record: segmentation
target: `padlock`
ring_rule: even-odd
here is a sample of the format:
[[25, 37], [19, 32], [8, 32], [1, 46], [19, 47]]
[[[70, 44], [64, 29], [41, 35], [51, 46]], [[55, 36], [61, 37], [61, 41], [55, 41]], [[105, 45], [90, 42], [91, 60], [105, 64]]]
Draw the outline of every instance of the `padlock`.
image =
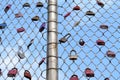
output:
[[108, 29], [108, 25], [103, 24], [99, 26], [101, 27], [99, 28], [104, 29]]
[[24, 31], [26, 30], [22, 27], [17, 29], [17, 33], [19, 33]]
[[25, 3], [24, 2], [23, 7], [30, 7], [30, 4], [29, 3]]
[[86, 14], [87, 15], [91, 16], [95, 16], [95, 13], [91, 11], [87, 11]]
[[[75, 50], [71, 50], [69, 55], [69, 59], [74, 61], [75, 59], [76, 61], [78, 56], [76, 51]], [[73, 52], [74, 54], [75, 55], [72, 54]]]
[[97, 0], [97, 4], [102, 7], [104, 7], [104, 4], [98, 0]]
[[12, 5], [10, 4], [9, 4], [5, 7], [4, 12], [7, 13], [9, 9], [10, 9]]
[[73, 10], [80, 10], [80, 7], [78, 5], [74, 7]]
[[98, 46], [99, 45], [104, 46], [105, 44], [106, 43], [102, 40], [98, 39], [96, 42]]
[[28, 50], [29, 48], [29, 47], [33, 44], [34, 40], [35, 39], [31, 39], [30, 43], [27, 45]]
[[30, 72], [27, 70], [25, 70], [24, 75], [24, 77], [29, 78], [27, 79], [31, 80], [32, 77], [31, 76]]
[[64, 15], [64, 19], [70, 15], [71, 13], [72, 12], [68, 12], [68, 13]]
[[2, 37], [0, 37], [0, 42], [2, 45]]
[[4, 22], [0, 24], [0, 29], [3, 29], [8, 25]]
[[45, 24], [46, 26], [45, 22], [41, 24], [43, 25], [40, 26], [39, 32], [42, 32], [45, 28]]
[[108, 57], [114, 58], [116, 56], [114, 52], [109, 50], [106, 52], [106, 53]]
[[81, 40], [80, 38], [79, 43], [82, 47], [85, 43], [82, 38]]
[[39, 16], [35, 16], [30, 20], [34, 21], [38, 21], [39, 20]]
[[105, 78], [104, 80], [111, 80], [109, 78]]
[[78, 26], [80, 22], [81, 21], [78, 21], [74, 23], [74, 27]]
[[45, 58], [41, 58], [43, 59], [39, 62], [39, 68], [40, 66], [45, 60]]
[[77, 75], [73, 74], [70, 78], [70, 80], [79, 80]]
[[43, 7], [43, 3], [41, 2], [37, 2], [36, 7]]
[[15, 16], [16, 18], [23, 17], [23, 14], [20, 12], [16, 13]]
[[7, 76], [10, 77], [15, 77], [18, 72], [18, 69], [17, 68], [13, 68], [8, 72]]
[[86, 78], [87, 77], [94, 77], [94, 73], [90, 68], [86, 68], [85, 71]]
[[68, 34], [67, 34], [58, 41], [61, 43], [65, 43], [71, 35], [69, 32]]
[[25, 57], [25, 55], [24, 54], [21, 46], [19, 46], [18, 55], [20, 59], [24, 59]]
[[0, 69], [0, 77], [2, 74], [2, 69]]

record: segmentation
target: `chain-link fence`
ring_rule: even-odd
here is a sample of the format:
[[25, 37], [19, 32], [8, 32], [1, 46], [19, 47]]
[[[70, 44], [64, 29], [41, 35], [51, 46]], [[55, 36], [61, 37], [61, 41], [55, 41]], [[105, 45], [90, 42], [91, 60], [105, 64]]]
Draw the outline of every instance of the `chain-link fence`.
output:
[[46, 76], [46, 72], [44, 72], [46, 69], [46, 55], [47, 33], [47, 10], [47, 5], [48, 5], [46, 0], [0, 0], [0, 42], [0, 80], [27, 80], [31, 78], [31, 80], [45, 80]]
[[119, 46], [120, 40], [119, 38], [120, 34], [120, 29], [119, 31], [120, 21], [119, 17], [120, 15], [120, 5], [119, 7], [120, 1], [118, 0], [59, 0], [58, 3], [58, 16], [59, 14], [58, 21], [58, 33], [59, 31], [58, 38], [59, 42], [58, 47], [59, 63], [59, 80], [78, 80], [79, 77], [79, 80], [106, 80], [120, 80], [120, 64], [119, 66], [120, 60]]
[[[52, 68], [46, 66], [46, 62], [52, 62], [48, 65], [55, 63], [52, 61], [46, 61], [48, 57], [52, 60], [50, 57], [54, 57], [58, 58], [58, 80], [88, 80], [86, 79], [94, 80], [120, 80], [120, 74], [119, 55], [120, 57], [119, 50], [120, 22], [119, 18], [120, 8], [119, 3], [120, 5], [120, 0], [58, 0], [58, 8], [56, 4], [58, 11], [58, 32], [54, 32], [58, 35], [58, 56], [54, 56], [48, 55], [47, 57], [47, 45], [52, 44], [47, 41], [47, 32], [49, 32], [47, 28], [48, 24], [47, 25], [48, 19], [48, 9], [47, 11], [48, 2], [45, 0], [3, 0], [0, 4], [0, 42], [0, 80], [25, 80], [29, 79], [36, 80], [45, 80], [50, 78], [46, 78], [46, 71], [52, 69]], [[51, 74], [49, 77], [55, 76], [57, 74]], [[56, 21], [53, 20], [53, 25], [51, 27], [55, 26], [54, 22]], [[48, 0], [53, 4], [52, 0]], [[55, 19], [52, 14], [51, 16], [54, 19]], [[51, 50], [52, 53], [55, 50]], [[54, 36], [49, 36], [49, 38]], [[50, 69], [46, 69], [46, 67], [49, 68]], [[57, 79], [52, 79], [55, 80]]]

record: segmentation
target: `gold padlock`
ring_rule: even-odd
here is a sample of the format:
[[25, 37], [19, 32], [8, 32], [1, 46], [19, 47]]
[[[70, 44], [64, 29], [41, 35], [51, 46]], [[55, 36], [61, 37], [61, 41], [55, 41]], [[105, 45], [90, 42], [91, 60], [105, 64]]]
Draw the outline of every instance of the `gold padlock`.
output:
[[[73, 60], [77, 60], [78, 56], [76, 51], [75, 50], [71, 50], [69, 55], [69, 59], [75, 61]], [[75, 55], [72, 54], [73, 52], [74, 54]]]

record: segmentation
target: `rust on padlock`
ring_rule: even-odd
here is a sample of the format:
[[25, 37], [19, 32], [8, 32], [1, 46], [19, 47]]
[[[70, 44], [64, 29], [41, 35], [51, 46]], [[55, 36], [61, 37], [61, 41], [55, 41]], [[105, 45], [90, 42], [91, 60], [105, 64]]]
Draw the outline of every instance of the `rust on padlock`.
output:
[[[78, 56], [76, 51], [75, 50], [71, 50], [69, 55], [69, 59], [74, 61], [75, 59], [76, 61]], [[74, 53], [74, 54], [73, 55], [73, 53]]]
[[67, 34], [60, 39], [59, 42], [61, 43], [65, 43], [71, 35], [69, 32], [68, 34]]
[[79, 80], [77, 75], [75, 74], [73, 74], [70, 78], [70, 80]]

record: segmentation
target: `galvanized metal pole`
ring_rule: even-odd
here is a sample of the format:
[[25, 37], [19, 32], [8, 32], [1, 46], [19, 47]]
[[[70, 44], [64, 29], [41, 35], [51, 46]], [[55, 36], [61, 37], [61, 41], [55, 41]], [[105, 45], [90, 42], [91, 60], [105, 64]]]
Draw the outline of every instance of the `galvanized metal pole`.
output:
[[47, 41], [48, 39], [47, 46], [47, 72], [46, 77], [47, 75], [47, 80], [58, 80], [58, 69], [57, 71], [58, 67], [57, 69], [58, 62], [58, 58], [57, 45], [57, 0], [48, 0], [48, 26]]

